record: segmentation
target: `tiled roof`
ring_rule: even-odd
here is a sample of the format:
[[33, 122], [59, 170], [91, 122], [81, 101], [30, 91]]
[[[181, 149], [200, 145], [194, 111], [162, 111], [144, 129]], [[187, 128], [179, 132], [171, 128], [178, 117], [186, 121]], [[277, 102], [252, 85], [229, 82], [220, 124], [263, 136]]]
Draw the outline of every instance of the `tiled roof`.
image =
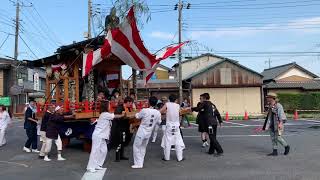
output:
[[320, 81], [306, 81], [304, 82], [271, 82], [265, 85], [264, 88], [269, 89], [295, 89], [312, 90], [320, 90]]
[[203, 73], [204, 73], [209, 70], [224, 62], [228, 62], [240, 67], [244, 69], [260, 76], [262, 76], [261, 74], [251, 69], [244, 66], [233, 60], [227, 59], [221, 59], [223, 60], [219, 61], [218, 62], [208, 66], [208, 67], [205, 68], [199, 71], [195, 72], [191, 74], [182, 80], [185, 80], [192, 79], [192, 78], [197, 76]]
[[[201, 56], [194, 57], [191, 59], [186, 60], [182, 61], [182, 64], [188, 62], [196, 60], [203, 57], [213, 57], [221, 59], [226, 59], [231, 61], [238, 62], [238, 61], [224, 57], [214, 54], [210, 53], [207, 53], [203, 54], [199, 55]], [[179, 64], [177, 63], [173, 65], [173, 67], [177, 67]]]
[[307, 70], [300, 66], [294, 62], [292, 63], [286, 64], [279, 66], [274, 67], [272, 68], [266, 69], [261, 73], [264, 77], [263, 79], [264, 81], [273, 80], [277, 77], [283, 73], [284, 73], [290, 69], [294, 67], [298, 68], [304, 72], [315, 78], [318, 77], [318, 76]]

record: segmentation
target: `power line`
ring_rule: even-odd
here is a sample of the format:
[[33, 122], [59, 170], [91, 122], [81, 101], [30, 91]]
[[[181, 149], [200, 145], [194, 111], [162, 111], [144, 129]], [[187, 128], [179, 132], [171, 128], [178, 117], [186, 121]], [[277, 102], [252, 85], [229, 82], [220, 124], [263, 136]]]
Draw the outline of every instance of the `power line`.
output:
[[58, 47], [60, 45], [62, 45], [61, 40], [62, 39], [59, 39], [54, 31], [52, 31], [52, 30], [41, 15], [38, 11], [33, 3], [28, 0], [27, 0], [31, 5], [32, 3], [32, 7], [33, 9], [36, 13], [40, 20], [45, 26], [47, 29], [48, 32], [49, 30], [49, 34], [52, 35], [54, 41], [58, 43]]
[[[258, 28], [260, 27], [255, 28], [239, 27], [220, 27], [216, 29], [210, 28], [191, 28], [188, 30], [189, 32], [196, 31], [210, 31], [214, 32], [225, 31], [231, 31], [229, 32], [238, 31], [236, 32], [245, 31], [272, 31], [281, 30], [279, 31], [286, 30], [286, 31], [293, 30], [303, 30], [307, 29], [311, 30], [320, 29], [320, 26], [311, 27], [311, 26], [309, 27], [294, 27], [286, 28], [288, 27], [276, 28], [272, 28], [264, 27]], [[234, 29], [237, 28], [239, 29]]]
[[9, 38], [10, 34], [7, 34], [6, 38], [5, 39], [1, 45], [0, 44], [0, 49], [1, 49], [3, 45], [4, 45], [8, 38]]
[[320, 2], [317, 0], [306, 0], [302, 1], [294, 1], [278, 2], [261, 3], [250, 4], [246, 4], [241, 1], [242, 3], [240, 4], [234, 4], [226, 3], [225, 1], [225, 5], [214, 5], [212, 4], [217, 4], [217, 2], [215, 3], [205, 3], [197, 4], [193, 4], [193, 7], [224, 7], [226, 6], [231, 7], [235, 7], [252, 6], [257, 6], [274, 5], [279, 5], [296, 4], [310, 2]]
[[8, 23], [4, 21], [1, 21], [0, 19], [0, 23], [11, 27], [16, 27], [12, 24]]
[[54, 41], [49, 37], [47, 32], [45, 32], [45, 30], [39, 26], [35, 25], [33, 21], [29, 19], [29, 18], [23, 11], [22, 14], [26, 19], [29, 23], [28, 22], [29, 27], [31, 25], [32, 28], [38, 32], [38, 34], [36, 33], [30, 32], [32, 31], [28, 31], [24, 30], [27, 29], [21, 24], [23, 31], [29, 32], [30, 34], [34, 34], [39, 36], [43, 38], [48, 41], [52, 46], [53, 44], [53, 47], [56, 47], [60, 45]]
[[219, 10], [224, 10], [228, 9], [233, 10], [248, 10], [255, 9], [253, 10], [262, 9], [270, 9], [287, 8], [303, 7], [312, 6], [319, 6], [320, 4], [304, 4], [300, 5], [291, 5], [277, 6], [273, 6], [257, 7], [232, 7], [224, 6], [226, 7], [220, 6], [222, 7], [215, 6], [211, 6], [195, 7], [191, 9], [196, 10], [208, 10], [215, 9], [216, 11]]
[[[44, 47], [42, 42], [44, 41], [39, 40], [41, 41], [35, 40], [37, 39], [32, 38], [32, 36], [25, 35], [26, 38], [36, 47], [38, 47], [39, 51], [41, 48], [41, 51], [45, 51], [48, 55], [49, 54], [51, 53], [47, 50], [48, 49]], [[21, 32], [21, 34], [26, 34], [23, 32]], [[39, 52], [38, 50], [37, 52]], [[40, 52], [39, 54], [41, 54]]]
[[25, 41], [20, 35], [19, 33], [19, 36], [20, 38], [29, 50], [34, 56], [36, 59], [39, 59], [37, 56], [29, 46]]
[[[25, 13], [22, 13], [27, 19], [31, 24], [30, 25], [37, 31], [44, 36], [48, 38], [48, 39], [51, 43], [55, 43], [52, 45], [56, 46], [60, 46], [59, 42], [56, 40], [58, 39], [56, 39], [51, 36], [52, 34], [49, 30], [45, 29], [45, 28], [42, 21], [35, 17], [33, 12], [29, 9], [27, 10], [29, 11], [28, 13], [32, 19], [32, 20], [29, 18], [28, 17]], [[35, 22], [36, 24], [32, 23]]]

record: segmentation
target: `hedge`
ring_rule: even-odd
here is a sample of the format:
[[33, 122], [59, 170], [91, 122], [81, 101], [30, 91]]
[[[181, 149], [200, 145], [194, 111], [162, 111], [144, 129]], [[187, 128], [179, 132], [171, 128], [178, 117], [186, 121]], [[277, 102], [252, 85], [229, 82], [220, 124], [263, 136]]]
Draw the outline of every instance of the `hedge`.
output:
[[285, 109], [290, 111], [297, 110], [320, 110], [320, 93], [313, 93], [299, 94], [295, 94], [279, 93], [278, 96], [280, 102], [284, 107]]

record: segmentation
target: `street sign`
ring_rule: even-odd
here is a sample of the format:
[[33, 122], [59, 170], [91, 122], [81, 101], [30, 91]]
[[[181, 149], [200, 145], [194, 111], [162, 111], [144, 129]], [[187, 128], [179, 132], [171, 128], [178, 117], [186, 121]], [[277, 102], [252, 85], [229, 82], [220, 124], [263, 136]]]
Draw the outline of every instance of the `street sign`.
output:
[[9, 97], [0, 97], [0, 105], [9, 106], [11, 105], [11, 98]]
[[34, 73], [33, 78], [34, 76], [33, 82], [34, 80], [34, 90], [39, 91], [40, 89], [39, 77], [39, 73], [35, 72], [37, 73]]

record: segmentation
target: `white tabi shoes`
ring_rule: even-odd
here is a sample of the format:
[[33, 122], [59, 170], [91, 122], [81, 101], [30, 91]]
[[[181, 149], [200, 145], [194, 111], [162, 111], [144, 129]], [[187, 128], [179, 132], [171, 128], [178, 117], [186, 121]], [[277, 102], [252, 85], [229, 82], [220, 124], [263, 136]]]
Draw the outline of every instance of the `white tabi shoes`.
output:
[[98, 171], [94, 169], [87, 169], [87, 172], [92, 173], [96, 173]]
[[144, 167], [142, 166], [136, 165], [132, 165], [131, 168], [136, 169], [142, 169]]
[[52, 160], [50, 159], [49, 159], [47, 155], [44, 157], [44, 161], [49, 162]]

